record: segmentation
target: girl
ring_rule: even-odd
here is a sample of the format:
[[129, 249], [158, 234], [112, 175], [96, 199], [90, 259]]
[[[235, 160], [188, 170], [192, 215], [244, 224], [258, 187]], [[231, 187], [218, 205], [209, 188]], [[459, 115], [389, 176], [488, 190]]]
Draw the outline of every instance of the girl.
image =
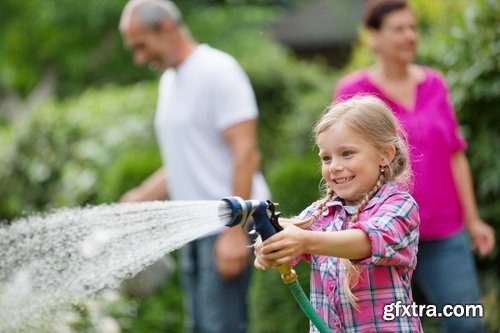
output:
[[[360, 96], [331, 106], [317, 124], [314, 131], [322, 166], [322, 174], [327, 189], [324, 198], [314, 203], [300, 214], [299, 219], [282, 223], [284, 230], [255, 246], [256, 257], [254, 265], [259, 269], [273, 268], [281, 264], [303, 258], [311, 263], [311, 302], [332, 332], [420, 332], [421, 328], [419, 317], [396, 316], [390, 321], [384, 320], [384, 306], [398, 302], [409, 307], [412, 303], [411, 279], [416, 263], [419, 218], [417, 205], [409, 194], [400, 190], [398, 184], [407, 184], [409, 179], [407, 149], [396, 120], [386, 105], [377, 98], [369, 96]], [[311, 325], [310, 332], [317, 332], [316, 328]]]

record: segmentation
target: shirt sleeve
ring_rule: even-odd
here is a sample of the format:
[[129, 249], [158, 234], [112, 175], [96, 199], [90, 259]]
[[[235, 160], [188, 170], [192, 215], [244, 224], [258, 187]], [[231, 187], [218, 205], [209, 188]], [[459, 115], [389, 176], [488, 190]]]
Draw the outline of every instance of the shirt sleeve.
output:
[[[397, 193], [390, 196], [382, 203], [367, 213], [371, 216], [364, 220], [362, 213], [359, 221], [353, 224], [351, 228], [363, 230], [368, 236], [370, 240], [372, 249], [372, 253], [370, 257], [360, 260], [352, 260], [353, 264], [360, 265], [395, 266], [404, 266], [415, 267], [419, 232], [418, 228], [419, 224], [418, 206], [414, 200], [409, 194], [403, 193]], [[376, 210], [375, 214], [372, 210]]]
[[220, 67], [217, 74], [213, 75], [209, 84], [212, 95], [209, 99], [213, 105], [215, 121], [216, 127], [220, 130], [224, 130], [243, 121], [252, 120], [258, 118], [258, 108], [254, 92], [250, 81], [243, 69], [232, 57], [227, 56], [226, 61], [219, 63]]
[[459, 151], [465, 150], [467, 147], [467, 143], [465, 139], [461, 133], [459, 127], [455, 112], [452, 104], [451, 97], [447, 84], [444, 78], [440, 75], [438, 75], [438, 79], [442, 88], [442, 92], [444, 101], [444, 105], [443, 110], [446, 122], [449, 129], [449, 133], [451, 142], [451, 149], [452, 153]]
[[[311, 216], [315, 210], [317, 203], [318, 202], [315, 202], [302, 211], [299, 215], [294, 218], [298, 219], [305, 219]], [[305, 260], [307, 262], [311, 262], [311, 255], [309, 254], [303, 253], [293, 260], [292, 259], [291, 265], [294, 266], [301, 260]]]

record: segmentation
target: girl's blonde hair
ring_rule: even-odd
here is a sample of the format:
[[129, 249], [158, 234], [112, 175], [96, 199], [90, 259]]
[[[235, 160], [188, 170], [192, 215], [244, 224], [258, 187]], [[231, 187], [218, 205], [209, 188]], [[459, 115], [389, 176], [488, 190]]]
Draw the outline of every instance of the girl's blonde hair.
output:
[[[409, 155], [404, 133], [397, 120], [387, 105], [376, 97], [369, 95], [359, 95], [347, 100], [331, 104], [315, 126], [313, 131], [316, 143], [319, 135], [335, 124], [342, 123], [346, 125], [365, 139], [368, 143], [373, 144], [376, 149], [381, 150], [389, 145], [395, 146], [395, 155], [392, 161], [385, 167], [380, 166], [380, 176], [372, 189], [365, 194], [349, 223], [353, 225], [358, 219], [363, 207], [387, 181], [396, 181], [408, 189], [411, 182], [411, 174], [409, 166]], [[340, 259], [347, 272], [343, 287], [349, 302], [357, 309], [356, 299], [351, 289], [357, 282], [359, 278], [359, 272], [349, 259]], [[307, 228], [322, 212], [326, 208], [326, 204], [334, 198], [336, 194], [325, 184], [325, 195], [319, 202], [310, 219], [294, 222], [299, 226]]]

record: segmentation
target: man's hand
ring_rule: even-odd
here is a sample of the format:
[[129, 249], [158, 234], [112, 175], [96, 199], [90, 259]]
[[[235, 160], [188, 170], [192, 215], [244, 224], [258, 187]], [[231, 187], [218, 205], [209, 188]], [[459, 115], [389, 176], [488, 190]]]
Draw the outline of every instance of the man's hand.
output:
[[218, 238], [215, 247], [215, 259], [216, 267], [219, 273], [223, 278], [228, 279], [234, 278], [244, 270], [249, 263], [250, 251], [248, 247], [248, 238], [239, 225], [231, 228], [227, 228]]

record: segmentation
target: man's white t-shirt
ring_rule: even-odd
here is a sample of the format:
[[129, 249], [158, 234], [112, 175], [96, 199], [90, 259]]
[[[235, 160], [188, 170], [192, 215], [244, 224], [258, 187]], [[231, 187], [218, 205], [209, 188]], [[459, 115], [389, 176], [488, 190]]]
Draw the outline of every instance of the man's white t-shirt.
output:
[[[160, 79], [158, 103], [155, 118], [155, 129], [163, 161], [168, 171], [168, 184], [170, 198], [174, 200], [219, 200], [232, 194], [233, 165], [230, 148], [223, 138], [223, 131], [228, 128], [241, 122], [258, 118], [258, 110], [253, 90], [246, 74], [234, 58], [223, 52], [202, 44], [176, 69], [167, 69]], [[270, 192], [260, 171], [253, 176], [252, 198], [260, 200], [270, 199]]]

